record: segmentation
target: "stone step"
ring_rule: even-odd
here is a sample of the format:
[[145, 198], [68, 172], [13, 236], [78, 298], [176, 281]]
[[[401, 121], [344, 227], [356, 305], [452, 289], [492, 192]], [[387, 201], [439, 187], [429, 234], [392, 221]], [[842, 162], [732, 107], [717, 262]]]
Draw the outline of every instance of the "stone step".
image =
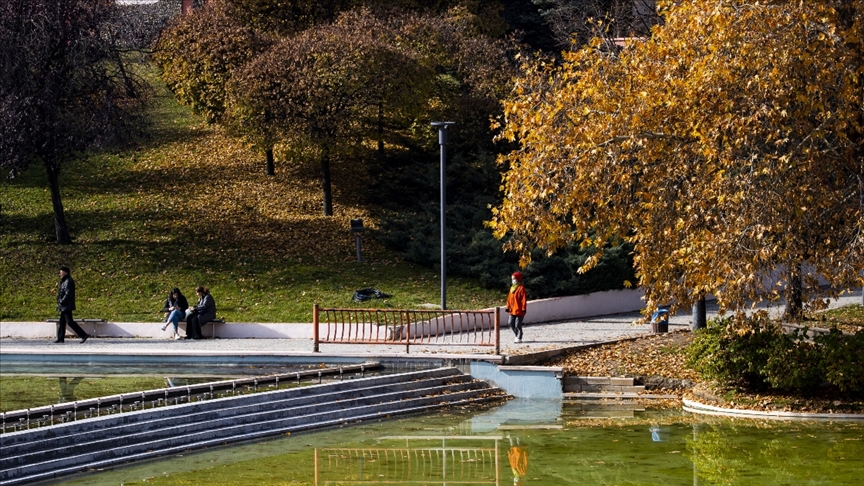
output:
[[645, 387], [640, 385], [638, 386], [601, 385], [593, 384], [585, 384], [581, 385], [571, 385], [565, 386], [563, 391], [566, 393], [591, 392], [627, 393], [639, 393], [644, 391]]
[[634, 385], [634, 378], [616, 377], [576, 376], [568, 376], [563, 378], [562, 386], [565, 393], [591, 392], [635, 393], [639, 393], [644, 391], [645, 387], [640, 385]]
[[574, 417], [577, 419], [608, 418], [635, 418], [635, 410], [596, 410], [594, 411], [588, 411], [583, 415]]
[[623, 393], [593, 392], [580, 392], [574, 393], [569, 392], [561, 394], [565, 401], [594, 400], [634, 400], [638, 399], [642, 400], [661, 399], [679, 399], [680, 397], [676, 395], [658, 394], [642, 394], [629, 392]]
[[180, 434], [187, 434], [258, 423], [291, 417], [299, 422], [318, 420], [322, 413], [339, 412], [349, 419], [352, 410], [365, 406], [379, 404], [384, 408], [387, 404], [444, 393], [466, 392], [480, 388], [476, 382], [465, 382], [458, 384], [442, 384], [437, 386], [402, 390], [389, 386], [379, 394], [359, 397], [347, 400], [334, 394], [323, 398], [335, 401], [324, 405], [319, 402], [305, 400], [303, 404], [292, 404], [287, 400], [283, 407], [276, 403], [238, 407], [219, 413], [198, 414], [193, 421], [186, 417], [170, 417], [160, 423], [152, 422], [145, 427], [132, 426], [92, 432], [74, 437], [74, 444], [59, 440], [44, 444], [37, 451], [0, 458], [0, 468], [33, 464], [48, 461], [59, 456], [67, 457], [99, 450], [114, 450], [144, 442], [151, 443], [165, 439], [174, 440]]
[[140, 430], [148, 432], [176, 426], [192, 427], [197, 423], [204, 423], [223, 418], [231, 418], [250, 413], [263, 413], [273, 410], [287, 409], [308, 406], [317, 406], [330, 400], [341, 400], [347, 392], [352, 398], [377, 397], [392, 391], [406, 392], [418, 388], [460, 383], [471, 379], [463, 375], [426, 376], [423, 381], [416, 379], [400, 384], [397, 389], [392, 379], [385, 382], [376, 381], [367, 387], [359, 388], [350, 383], [305, 387], [203, 401], [104, 417], [100, 420], [88, 419], [62, 425], [31, 430], [27, 442], [23, 444], [15, 434], [7, 441], [5, 436], [0, 452], [0, 470], [12, 456], [6, 450], [15, 444], [17, 453], [42, 450], [52, 447], [70, 447], [87, 443], [93, 436], [104, 438], [122, 437]]
[[[3, 434], [3, 440], [0, 444], [0, 457], [5, 456], [5, 448], [24, 442], [30, 443], [40, 440], [57, 440], [64, 436], [77, 436], [93, 430], [104, 430], [121, 425], [142, 423], [165, 418], [192, 417], [212, 410], [223, 411], [226, 407], [225, 403], [227, 399], [233, 408], [248, 405], [262, 405], [268, 402], [307, 397], [314, 400], [321, 400], [320, 396], [332, 393], [349, 392], [359, 393], [361, 389], [374, 394], [374, 387], [402, 383], [405, 387], [407, 382], [425, 379], [444, 379], [464, 377], [458, 370], [451, 368], [439, 368], [437, 369], [401, 374], [386, 375], [331, 383], [314, 386], [305, 386], [268, 392], [249, 394], [147, 409], [119, 414], [107, 415], [51, 426]], [[188, 411], [185, 415], [176, 410]]]
[[579, 401], [565, 401], [568, 411], [593, 411], [597, 410], [634, 411], [644, 411], [645, 409], [642, 404], [634, 401], [618, 401], [611, 403], [605, 403], [595, 399], [591, 400]]
[[567, 376], [563, 378], [565, 386], [570, 385], [604, 385], [627, 386], [634, 386], [634, 378], [616, 377], [577, 376]]
[[503, 391], [463, 374], [454, 368], [390, 375], [222, 398], [86, 419], [63, 424], [4, 434], [0, 454], [0, 481], [4, 486], [51, 479], [89, 469], [98, 468], [209, 446], [350, 423], [409, 413], [425, 412], [453, 405], [464, 405], [506, 398]]

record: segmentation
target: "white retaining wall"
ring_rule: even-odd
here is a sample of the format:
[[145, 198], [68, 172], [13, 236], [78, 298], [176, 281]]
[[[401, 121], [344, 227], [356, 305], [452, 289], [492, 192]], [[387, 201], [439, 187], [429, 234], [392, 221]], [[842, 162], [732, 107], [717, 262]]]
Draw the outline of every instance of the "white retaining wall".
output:
[[[529, 301], [525, 320], [525, 324], [544, 322], [569, 320], [595, 316], [637, 311], [643, 308], [642, 291], [637, 289], [608, 291], [576, 296], [562, 297]], [[211, 337], [215, 331], [215, 336], [221, 338], [296, 339], [313, 339], [312, 323], [230, 323], [207, 325], [202, 330], [204, 336]], [[161, 330], [163, 322], [109, 322], [102, 324], [86, 323], [82, 326], [86, 332], [97, 337], [136, 338], [166, 338], [171, 336], [171, 328], [165, 331]], [[56, 326], [51, 322], [5, 322], [0, 322], [0, 337], [38, 339], [36, 338], [54, 338]], [[506, 327], [507, 313], [500, 307], [502, 327]], [[448, 331], [458, 330], [459, 322], [447, 326]], [[418, 334], [426, 335], [429, 331], [418, 327]], [[76, 336], [67, 329], [67, 335], [73, 340]], [[473, 321], [465, 324], [469, 329], [476, 325]], [[78, 313], [80, 317], [98, 318]], [[181, 335], [184, 326], [181, 322]]]

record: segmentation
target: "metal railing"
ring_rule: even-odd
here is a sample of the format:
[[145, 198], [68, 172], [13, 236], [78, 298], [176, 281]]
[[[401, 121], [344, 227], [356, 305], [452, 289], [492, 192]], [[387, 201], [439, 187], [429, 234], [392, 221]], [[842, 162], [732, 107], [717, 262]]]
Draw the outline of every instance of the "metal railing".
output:
[[462, 346], [494, 347], [494, 354], [500, 354], [500, 309], [466, 311], [460, 310], [361, 309], [321, 308], [315, 303], [313, 310], [314, 352], [319, 352], [320, 343], [343, 344], [395, 345], [404, 345], [408, 353], [411, 345]]
[[[499, 437], [475, 437], [454, 436], [450, 437], [429, 438], [434, 441], [441, 441], [441, 447], [404, 447], [348, 448], [334, 448], [314, 449], [315, 484], [320, 486], [331, 485], [391, 484], [408, 485], [412, 484], [427, 485], [499, 485], [501, 480], [499, 460]], [[451, 446], [447, 445], [447, 440], [463, 442], [471, 439], [494, 443], [487, 447]], [[404, 441], [415, 441], [424, 437], [410, 437]]]
[[322, 383], [322, 377], [344, 379], [344, 373], [363, 375], [366, 371], [379, 368], [380, 364], [376, 362], [367, 362], [362, 364], [334, 367], [220, 381], [133, 392], [0, 413], [0, 434], [94, 417], [155, 408], [211, 399], [273, 390], [282, 387], [299, 386], [301, 381]]

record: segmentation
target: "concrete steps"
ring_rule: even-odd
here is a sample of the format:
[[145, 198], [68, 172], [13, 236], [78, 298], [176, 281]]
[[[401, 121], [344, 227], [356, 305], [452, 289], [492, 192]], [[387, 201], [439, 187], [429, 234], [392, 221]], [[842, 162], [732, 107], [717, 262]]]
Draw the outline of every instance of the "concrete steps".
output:
[[9, 485], [37, 481], [117, 464], [216, 445], [404, 414], [428, 412], [438, 408], [502, 399], [506, 396], [501, 390], [463, 374], [453, 367], [382, 376], [214, 399], [81, 420], [0, 435], [0, 484]]
[[645, 386], [634, 384], [634, 378], [612, 377], [572, 376], [565, 376], [562, 383], [563, 391], [562, 397], [566, 400], [599, 400], [610, 399], [625, 400], [648, 399], [670, 399], [679, 398], [675, 395], [657, 394], [644, 394]]

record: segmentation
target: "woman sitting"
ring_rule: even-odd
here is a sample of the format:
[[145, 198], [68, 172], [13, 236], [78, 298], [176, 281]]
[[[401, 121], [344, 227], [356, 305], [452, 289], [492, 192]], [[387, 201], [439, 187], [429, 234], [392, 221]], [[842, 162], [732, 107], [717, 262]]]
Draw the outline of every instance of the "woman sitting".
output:
[[187, 323], [185, 339], [202, 339], [201, 326], [206, 324], [215, 319], [216, 315], [216, 308], [215, 301], [211, 295], [208, 287], [199, 286], [195, 289], [199, 299], [195, 307], [190, 309], [187, 313], [186, 323]]
[[179, 321], [184, 318], [186, 310], [189, 306], [186, 298], [176, 286], [171, 292], [165, 304], [165, 310], [169, 313], [168, 315], [166, 324], [162, 327], [162, 331], [165, 331], [169, 325], [173, 324], [173, 336], [175, 340], [181, 339], [178, 330]]

